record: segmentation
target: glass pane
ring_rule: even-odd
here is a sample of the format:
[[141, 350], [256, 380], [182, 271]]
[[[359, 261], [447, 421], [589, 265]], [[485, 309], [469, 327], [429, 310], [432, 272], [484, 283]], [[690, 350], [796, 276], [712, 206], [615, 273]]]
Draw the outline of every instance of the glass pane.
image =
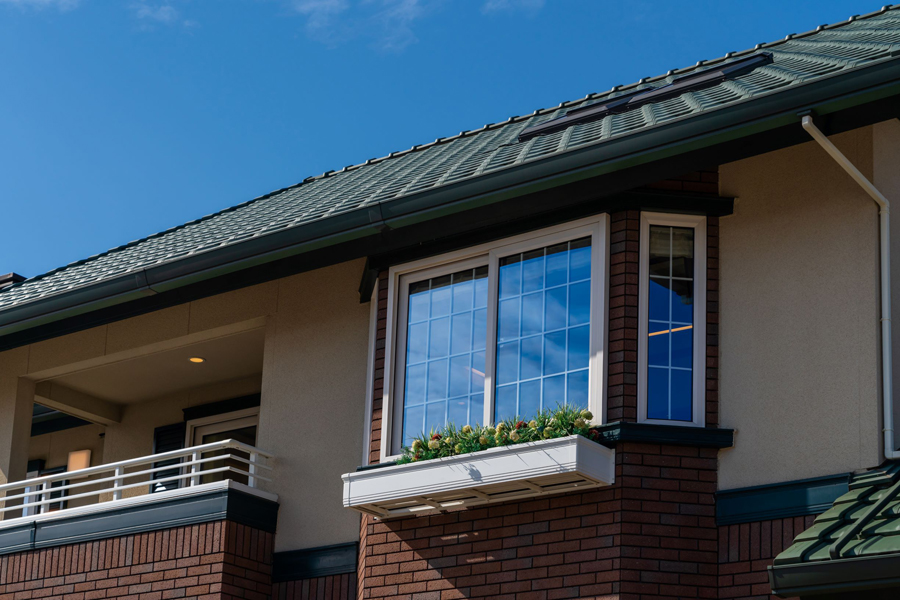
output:
[[513, 417], [517, 411], [517, 384], [498, 387], [496, 391], [495, 410], [497, 414], [507, 415], [503, 418]]
[[520, 297], [516, 297], [504, 300], [501, 300], [499, 304], [498, 331], [498, 341], [503, 341], [515, 339], [519, 336], [519, 315]]
[[694, 231], [690, 228], [671, 228], [672, 232], [672, 257], [671, 261], [672, 267], [672, 277], [693, 279], [694, 275]]
[[654, 226], [650, 228], [649, 251], [650, 276], [648, 295], [649, 336], [647, 342], [647, 417], [653, 419], [692, 421], [692, 379], [694, 335], [693, 316], [694, 229], [659, 226]]
[[470, 391], [469, 388], [471, 377], [470, 365], [471, 355], [467, 355], [457, 356], [450, 359], [450, 371], [449, 396], [454, 397], [468, 395]]
[[449, 314], [451, 305], [451, 276], [446, 276], [432, 280], [431, 313], [432, 318]]
[[569, 287], [569, 299], [568, 326], [575, 326], [588, 323], [590, 319], [590, 281], [583, 282], [574, 284]]
[[590, 326], [583, 326], [581, 327], [573, 328], [569, 330], [568, 346], [568, 359], [567, 370], [587, 369], [589, 365], [589, 344]]
[[591, 261], [591, 241], [589, 237], [576, 240], [500, 259], [501, 291], [498, 310], [497, 379], [495, 421], [515, 416], [530, 418], [539, 411], [572, 401], [579, 406], [587, 406], [590, 347]]
[[466, 423], [474, 425], [477, 424], [481, 424], [485, 421], [484, 416], [484, 399], [483, 394], [473, 394], [469, 400], [470, 405], [469, 408], [469, 416]]
[[500, 385], [518, 380], [518, 342], [510, 342], [498, 346], [497, 361], [497, 381]]
[[583, 408], [587, 408], [588, 404], [588, 387], [589, 371], [585, 369], [581, 371], [571, 372], [567, 375], [567, 391], [566, 404], [569, 405]]
[[427, 357], [428, 339], [428, 322], [421, 322], [423, 323], [411, 324], [409, 330], [407, 348], [407, 364], [413, 364], [425, 361]]
[[439, 277], [409, 284], [407, 344], [403, 401], [403, 445], [409, 445], [414, 435], [428, 433], [431, 427], [442, 427], [449, 419], [460, 426], [465, 425], [473, 412], [472, 401], [479, 404], [474, 410], [477, 419], [483, 420], [484, 351], [486, 342], [487, 267], [478, 267]]
[[450, 354], [469, 353], [472, 349], [472, 322], [473, 314], [469, 312], [453, 315], [451, 323], [451, 341]]
[[404, 412], [403, 445], [408, 446], [412, 444], [414, 437], [421, 434], [425, 431], [424, 424], [424, 418], [425, 410], [424, 406], [417, 406], [415, 407], [407, 407]]
[[527, 338], [522, 338], [521, 343], [520, 351], [521, 356], [520, 377], [522, 380], [535, 378], [541, 376], [542, 348], [543, 343], [542, 336], [535, 336]]
[[686, 329], [676, 328], [671, 335], [671, 367], [692, 369], [693, 347], [693, 328]]
[[425, 399], [426, 381], [426, 373], [427, 365], [421, 363], [420, 365], [412, 366], [407, 369], [407, 376], [405, 389], [406, 393], [406, 405], [416, 405], [424, 403]]
[[543, 250], [538, 250], [523, 254], [523, 293], [531, 292], [543, 289], [544, 267], [544, 254]]
[[425, 432], [428, 433], [439, 428], [445, 424], [446, 420], [446, 401], [439, 401], [426, 405], [426, 413]]
[[677, 370], [673, 369], [671, 372], [671, 414], [669, 418], [673, 420], [686, 421], [692, 421], [692, 373], [688, 370]]
[[670, 292], [672, 315], [672, 321], [680, 323], [693, 323], [693, 282], [685, 280], [672, 280], [672, 291]]
[[500, 298], [504, 298], [521, 294], [521, 259], [520, 255], [516, 255], [500, 261], [500, 275], [499, 294]]
[[536, 414], [540, 411], [541, 397], [541, 380], [531, 380], [520, 384], [519, 389], [519, 405], [517, 415], [526, 418]]
[[454, 398], [449, 401], [448, 410], [448, 421], [452, 423], [469, 423], [468, 417], [469, 400], [466, 396], [465, 398]]
[[665, 368], [649, 367], [648, 372], [647, 398], [648, 402], [648, 418], [653, 419], [669, 419], [669, 400], [668, 379], [669, 369]]
[[447, 316], [441, 318], [435, 319], [430, 322], [428, 359], [433, 359], [447, 356], [449, 349], [449, 330], [450, 320]]

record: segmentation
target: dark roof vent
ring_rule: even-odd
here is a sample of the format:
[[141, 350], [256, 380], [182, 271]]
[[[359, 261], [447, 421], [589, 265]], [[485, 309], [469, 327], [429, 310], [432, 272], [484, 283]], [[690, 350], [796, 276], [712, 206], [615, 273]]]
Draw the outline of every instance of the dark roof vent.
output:
[[518, 140], [522, 142], [537, 136], [553, 133], [564, 130], [574, 125], [596, 121], [608, 115], [626, 112], [648, 103], [659, 102], [688, 92], [714, 86], [725, 80], [745, 74], [757, 68], [772, 63], [772, 53], [759, 53], [749, 57], [722, 64], [712, 68], [688, 74], [674, 79], [671, 83], [659, 87], [636, 90], [599, 102], [569, 110], [564, 116], [525, 129], [518, 135]]
[[24, 281], [26, 278], [23, 276], [16, 273], [10, 273], [0, 275], [0, 290], [10, 285]]

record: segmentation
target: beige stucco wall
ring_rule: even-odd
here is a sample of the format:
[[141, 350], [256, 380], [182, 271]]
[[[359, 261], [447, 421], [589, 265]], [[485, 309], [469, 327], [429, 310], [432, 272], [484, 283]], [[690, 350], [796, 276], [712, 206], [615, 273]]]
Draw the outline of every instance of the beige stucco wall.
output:
[[343, 507], [341, 474], [355, 470], [361, 461], [366, 383], [369, 305], [359, 303], [357, 290], [363, 263], [352, 262], [284, 279], [279, 281], [277, 314], [269, 320], [266, 341], [260, 421], [260, 447], [276, 454], [278, 478], [273, 488], [285, 500], [280, 505], [276, 551], [358, 540], [359, 517]]
[[[894, 119], [876, 125], [873, 129], [873, 146], [874, 150], [873, 183], [892, 204], [892, 211], [890, 235], [891, 239], [892, 323], [892, 351], [894, 382], [894, 407], [900, 402], [900, 324], [900, 269], [900, 121]], [[896, 450], [900, 441], [900, 410], [895, 409], [893, 423]]]
[[[719, 487], [725, 489], [828, 475], [875, 466], [880, 462], [880, 428], [877, 210], [871, 199], [813, 142], [720, 167], [720, 192], [737, 197], [734, 214], [720, 220], [720, 425], [737, 429], [735, 448], [720, 453]], [[832, 140], [868, 176], [872, 176], [872, 127], [837, 135]]]
[[[262, 327], [266, 333], [263, 373], [255, 376], [210, 385], [123, 407], [121, 423], [106, 426], [102, 449], [103, 463], [148, 455], [152, 450], [153, 428], [181, 421], [183, 408], [262, 391], [258, 447], [276, 454], [276, 469], [268, 489], [280, 496], [277, 550], [291, 550], [358, 540], [359, 515], [342, 507], [340, 474], [354, 470], [361, 461], [365, 399], [369, 304], [359, 304], [357, 289], [365, 261], [359, 260], [231, 292], [103, 326], [0, 353], [0, 413], [10, 418], [0, 419], [0, 479], [10, 472], [14, 480], [23, 477], [28, 452], [42, 452], [44, 442], [36, 438], [29, 445], [28, 432], [34, 381], [40, 381]], [[52, 445], [62, 451], [63, 436]], [[82, 444], [81, 440], [69, 440], [65, 443]]]

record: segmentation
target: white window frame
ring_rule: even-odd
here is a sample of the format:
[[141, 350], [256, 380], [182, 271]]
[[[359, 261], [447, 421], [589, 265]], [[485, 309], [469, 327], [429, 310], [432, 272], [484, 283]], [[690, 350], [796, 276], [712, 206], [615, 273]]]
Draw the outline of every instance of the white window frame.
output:
[[259, 406], [191, 420], [186, 422], [186, 432], [185, 447], [192, 447], [200, 444], [194, 442], [197, 433], [203, 429], [207, 429], [203, 434], [215, 433], [253, 425], [257, 426], [257, 437], [259, 432]]
[[394, 427], [396, 418], [402, 419], [403, 385], [405, 365], [398, 365], [397, 357], [404, 357], [406, 340], [405, 329], [409, 282], [432, 278], [480, 266], [488, 265], [487, 336], [485, 354], [485, 390], [483, 423], [493, 423], [494, 399], [493, 373], [496, 356], [496, 320], [497, 314], [499, 261], [502, 257], [585, 237], [591, 236], [591, 329], [589, 370], [589, 409], [595, 414], [595, 422], [605, 421], [606, 407], [606, 344], [608, 324], [609, 218], [606, 213], [481, 245], [391, 267], [388, 279], [388, 306], [386, 327], [385, 368], [383, 390], [381, 444], [380, 454], [382, 463], [399, 457], [401, 426]]
[[[706, 216], [641, 212], [640, 234], [639, 327], [638, 362], [638, 422], [678, 426], [705, 427], [706, 383], [706, 328], [707, 312], [706, 289], [707, 253], [707, 220]], [[649, 311], [649, 230], [651, 225], [668, 226], [694, 229], [694, 285], [693, 366], [692, 421], [683, 421], [652, 419], [648, 418], [647, 398]]]

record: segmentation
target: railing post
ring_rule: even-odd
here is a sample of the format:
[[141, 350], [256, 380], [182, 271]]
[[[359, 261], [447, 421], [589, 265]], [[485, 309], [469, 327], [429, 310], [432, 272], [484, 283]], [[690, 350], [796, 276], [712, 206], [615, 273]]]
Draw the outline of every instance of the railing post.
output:
[[259, 456], [257, 452], [251, 452], [249, 456], [250, 463], [248, 471], [249, 472], [248, 481], [248, 485], [251, 489], [256, 487], [256, 478], [255, 476], [257, 472], [256, 461], [258, 460]]
[[114, 501], [122, 499], [122, 491], [119, 489], [122, 484], [122, 477], [124, 474], [124, 467], [115, 467], [115, 478], [113, 482], [113, 499]]
[[[200, 465], [196, 464], [192, 464], [190, 472], [191, 472], [192, 476], [190, 479], [190, 486], [195, 486], [199, 485], [200, 481], [200, 477], [195, 474], [199, 473]], [[195, 451], [191, 456], [193, 462], [200, 460], [200, 453]]]

